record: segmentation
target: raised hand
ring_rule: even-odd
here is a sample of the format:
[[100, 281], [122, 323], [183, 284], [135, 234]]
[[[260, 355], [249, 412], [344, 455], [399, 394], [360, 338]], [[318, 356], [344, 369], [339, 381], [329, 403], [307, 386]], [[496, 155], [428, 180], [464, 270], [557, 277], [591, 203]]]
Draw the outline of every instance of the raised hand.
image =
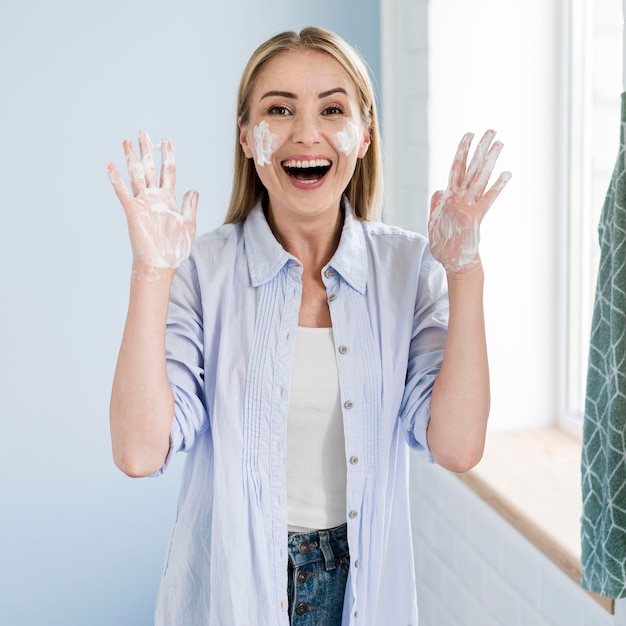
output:
[[158, 280], [160, 276], [159, 270], [176, 268], [189, 256], [196, 229], [195, 221], [198, 199], [197, 191], [188, 191], [183, 198], [180, 212], [177, 206], [175, 192], [176, 169], [172, 142], [166, 139], [160, 141], [161, 159], [160, 181], [157, 182], [157, 175], [150, 138], [145, 131], [140, 131], [138, 137], [140, 160], [131, 141], [123, 141], [132, 194], [125, 186], [114, 163], [106, 163], [106, 171], [126, 214], [133, 256], [133, 276], [146, 280]]
[[467, 158], [473, 137], [472, 133], [465, 134], [460, 143], [450, 171], [448, 186], [445, 191], [438, 191], [433, 194], [428, 228], [431, 250], [434, 257], [442, 263], [447, 271], [453, 273], [468, 273], [480, 267], [481, 263], [479, 254], [480, 224], [485, 214], [511, 177], [510, 172], [503, 172], [489, 189], [485, 191], [490, 177], [503, 146], [499, 141], [492, 143], [496, 133], [492, 130], [488, 130], [479, 142], [468, 167]]

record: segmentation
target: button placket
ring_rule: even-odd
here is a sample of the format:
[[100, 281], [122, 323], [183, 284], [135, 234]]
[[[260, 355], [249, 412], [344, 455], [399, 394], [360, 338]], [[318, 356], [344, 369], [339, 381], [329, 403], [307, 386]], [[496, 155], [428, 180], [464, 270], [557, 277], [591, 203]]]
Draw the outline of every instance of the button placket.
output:
[[338, 286], [335, 273], [332, 269], [328, 268], [323, 272], [323, 277], [328, 280], [323, 280], [327, 293], [327, 300], [329, 304], [337, 300], [338, 296], [337, 289], [338, 291]]
[[[352, 326], [344, 326], [341, 320], [334, 328], [339, 371], [342, 384], [342, 410], [344, 421], [347, 447], [353, 453], [346, 458], [348, 465], [348, 503], [356, 505], [362, 501], [363, 489], [363, 475], [365, 467], [361, 461], [365, 461], [364, 435], [361, 423], [362, 403], [362, 397], [360, 388], [354, 389], [352, 385], [352, 378], [348, 373], [359, 365], [353, 361], [359, 358], [361, 353], [360, 345], [355, 348], [358, 336], [357, 328]], [[360, 534], [359, 526], [361, 511], [356, 508], [347, 508], [347, 521], [352, 533]], [[337, 298], [331, 308], [335, 307], [350, 306], [351, 300], [348, 294], [341, 298]], [[354, 576], [358, 572], [362, 572], [359, 560], [355, 553]], [[355, 619], [358, 614], [354, 605], [352, 614]], [[329, 293], [329, 303], [331, 298]]]

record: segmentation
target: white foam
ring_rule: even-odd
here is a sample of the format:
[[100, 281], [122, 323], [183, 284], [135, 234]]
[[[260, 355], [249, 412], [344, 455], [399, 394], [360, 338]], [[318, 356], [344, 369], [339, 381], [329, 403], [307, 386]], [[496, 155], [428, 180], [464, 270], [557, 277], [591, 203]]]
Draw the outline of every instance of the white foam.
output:
[[358, 126], [351, 121], [348, 121], [343, 130], [338, 132], [336, 136], [338, 150], [347, 156], [349, 156], [360, 143], [360, 131]]
[[276, 135], [271, 133], [268, 123], [264, 120], [254, 127], [254, 139], [257, 156], [257, 164], [260, 166], [264, 166], [270, 164], [270, 158], [275, 148]]

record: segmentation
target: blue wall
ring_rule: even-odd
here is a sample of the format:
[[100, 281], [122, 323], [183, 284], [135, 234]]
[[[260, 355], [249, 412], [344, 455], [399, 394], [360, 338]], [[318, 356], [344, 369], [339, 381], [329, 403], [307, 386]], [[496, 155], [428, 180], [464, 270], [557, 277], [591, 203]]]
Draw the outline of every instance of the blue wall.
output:
[[212, 8], [206, 0], [112, 0], [108, 2], [34, 0], [4, 4], [0, 24], [0, 212], [0, 265], [2, 292], [0, 335], [0, 434], [0, 625], [5, 626], [139, 626], [151, 624], [153, 605], [174, 514], [182, 458], [160, 479], [130, 480], [112, 464], [108, 428], [109, 391], [126, 308], [130, 255], [124, 217], [105, 175], [103, 163], [111, 159], [122, 165], [121, 141], [145, 127], [155, 139], [171, 137], [177, 150], [179, 195], [192, 186], [200, 191], [199, 231], [220, 223], [229, 194], [234, 138], [234, 106], [236, 86], [247, 57], [262, 40], [281, 30], [316, 24], [335, 30], [359, 48], [378, 76], [380, 67], [379, 9], [377, 0], [303, 3], [247, 0]]

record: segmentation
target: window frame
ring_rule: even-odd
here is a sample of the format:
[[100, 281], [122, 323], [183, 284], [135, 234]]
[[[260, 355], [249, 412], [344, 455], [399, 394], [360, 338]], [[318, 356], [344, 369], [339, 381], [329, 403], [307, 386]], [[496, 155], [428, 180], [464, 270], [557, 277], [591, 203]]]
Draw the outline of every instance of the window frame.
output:
[[[565, 338], [562, 354], [563, 362], [563, 404], [556, 423], [568, 432], [581, 433], [583, 423], [588, 355], [599, 253], [597, 230], [602, 201], [597, 175], [601, 168], [597, 164], [608, 153], [603, 167], [611, 170], [613, 165], [608, 159], [616, 156], [603, 144], [599, 150], [597, 137], [601, 135], [596, 126], [598, 101], [602, 98], [596, 75], [595, 63], [600, 63], [596, 48], [599, 33], [596, 24], [596, 11], [606, 7], [587, 0], [568, 0], [567, 32], [564, 38], [567, 43], [566, 63], [568, 80], [566, 87], [567, 135], [566, 210], [565, 215], [567, 227], [565, 274], [566, 291], [564, 304]], [[619, 116], [619, 98], [616, 92], [614, 115], [616, 132]], [[603, 192], [609, 187], [610, 175], [605, 181]], [[619, 23], [620, 44], [623, 25]], [[614, 73], [619, 77], [618, 63]]]

